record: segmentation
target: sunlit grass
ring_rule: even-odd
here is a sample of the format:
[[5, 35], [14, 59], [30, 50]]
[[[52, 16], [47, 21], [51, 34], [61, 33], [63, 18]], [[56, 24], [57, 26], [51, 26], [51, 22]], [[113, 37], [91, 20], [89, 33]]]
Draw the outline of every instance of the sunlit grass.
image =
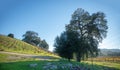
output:
[[59, 57], [51, 52], [45, 50], [39, 47], [31, 45], [20, 40], [13, 38], [8, 37], [6, 36], [0, 35], [0, 51], [3, 51], [14, 52], [28, 54], [32, 54], [44, 56], [52, 56]]
[[[99, 65], [109, 67], [116, 68], [120, 70], [120, 63], [108, 62], [97, 62], [93, 61], [93, 65]], [[92, 62], [90, 61], [82, 61], [89, 64], [92, 64]]]
[[16, 55], [10, 54], [6, 54], [0, 53], [0, 63], [5, 62], [11, 62], [24, 61], [29, 61], [27, 60], [32, 61], [37, 59], [34, 58], [29, 58]]
[[7, 54], [0, 54], [0, 62], [5, 62], [6, 61], [8, 56], [10, 55]]

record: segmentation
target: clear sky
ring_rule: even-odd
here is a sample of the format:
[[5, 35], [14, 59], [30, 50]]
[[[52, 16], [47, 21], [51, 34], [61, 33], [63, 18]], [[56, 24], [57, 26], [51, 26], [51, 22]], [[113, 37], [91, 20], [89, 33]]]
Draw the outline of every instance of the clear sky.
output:
[[107, 36], [100, 45], [99, 47], [102, 48], [109, 48], [107, 49], [115, 48], [113, 49], [119, 48], [120, 50], [120, 4], [120, 0], [0, 0], [0, 34], [8, 35], [9, 33], [13, 33], [16, 39], [22, 39], [22, 35], [26, 33], [25, 32], [29, 30], [37, 32], [41, 38], [41, 39], [45, 39], [49, 45], [49, 50], [53, 50], [53, 46], [55, 37], [65, 30], [65, 25], [70, 23], [71, 17], [71, 16], [76, 9], [78, 8], [82, 8], [87, 11], [91, 14], [99, 11], [103, 12], [106, 14], [106, 18], [108, 22], [108, 27], [109, 27], [108, 31]]

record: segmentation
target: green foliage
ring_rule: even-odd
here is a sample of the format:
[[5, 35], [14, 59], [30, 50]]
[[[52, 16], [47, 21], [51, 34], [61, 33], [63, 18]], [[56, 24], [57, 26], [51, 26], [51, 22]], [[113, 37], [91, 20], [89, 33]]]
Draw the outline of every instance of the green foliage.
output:
[[107, 22], [105, 18], [105, 14], [101, 12], [94, 13], [91, 15], [86, 11], [80, 8], [78, 8], [72, 15], [72, 20], [71, 18], [70, 24], [66, 25], [66, 30], [65, 32], [61, 34], [61, 36], [56, 38], [55, 41], [55, 50], [60, 56], [71, 59], [73, 54], [74, 53], [76, 57], [76, 61], [80, 62], [82, 58], [85, 59], [83, 58], [88, 58], [88, 56], [94, 57], [97, 56], [99, 51], [98, 46], [99, 42], [102, 42], [103, 38], [107, 37], [106, 36], [108, 27], [107, 26]]
[[71, 18], [70, 25], [69, 23], [66, 27], [66, 31], [73, 31], [78, 33], [79, 34], [77, 38], [79, 39], [79, 44], [75, 47], [73, 47], [77, 50], [75, 50], [77, 61], [80, 61], [83, 56], [86, 55], [87, 58], [89, 54], [90, 55], [93, 56], [91, 57], [98, 55], [98, 46], [99, 42], [102, 42], [103, 38], [107, 37], [106, 36], [108, 27], [107, 26], [107, 22], [105, 18], [105, 14], [101, 12], [94, 13], [91, 15], [86, 11], [80, 8], [78, 8], [72, 15], [72, 20]]
[[10, 33], [9, 35], [8, 33], [8, 37], [14, 38], [14, 34]]
[[33, 31], [27, 31], [23, 36], [24, 38], [22, 40], [32, 45], [38, 46], [44, 49], [48, 50], [49, 48], [49, 46], [45, 40], [41, 40], [39, 36], [38, 38], [38, 33], [37, 33]]
[[55, 52], [59, 54], [59, 56], [64, 57], [62, 58], [66, 58], [70, 61], [71, 58], [72, 60], [73, 56], [73, 50], [75, 50], [71, 47], [73, 47], [73, 43], [75, 46], [75, 41], [77, 45], [77, 43], [75, 40], [71, 40], [71, 39], [75, 39], [71, 37], [76, 34], [74, 33], [70, 32], [72, 33], [68, 32], [63, 32], [65, 33], [62, 33], [60, 37], [56, 37], [54, 45], [55, 49]]
[[49, 48], [49, 46], [45, 40], [42, 40], [39, 44], [40, 47], [45, 49], [48, 50]]
[[37, 45], [39, 44], [40, 40], [38, 36], [38, 33], [37, 33], [33, 31], [28, 31], [22, 36], [24, 37], [23, 40], [24, 41], [30, 44], [38, 46]]

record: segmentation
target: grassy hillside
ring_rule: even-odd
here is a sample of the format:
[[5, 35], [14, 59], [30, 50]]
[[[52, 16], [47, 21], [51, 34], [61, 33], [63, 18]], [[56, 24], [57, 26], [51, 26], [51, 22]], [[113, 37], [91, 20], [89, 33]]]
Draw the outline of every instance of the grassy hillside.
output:
[[43, 56], [50, 55], [50, 56], [54, 55], [54, 54], [48, 51], [46, 51], [39, 47], [33, 46], [20, 40], [13, 38], [8, 37], [6, 36], [0, 35], [0, 51], [5, 51], [12, 52], [23, 53], [32, 54], [45, 55]]

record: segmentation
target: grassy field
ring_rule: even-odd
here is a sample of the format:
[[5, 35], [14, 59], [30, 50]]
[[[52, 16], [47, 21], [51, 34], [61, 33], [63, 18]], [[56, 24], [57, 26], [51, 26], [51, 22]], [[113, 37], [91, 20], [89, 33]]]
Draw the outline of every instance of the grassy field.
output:
[[[74, 62], [60, 61], [62, 60], [54, 61], [55, 60], [50, 61], [46, 60], [47, 61], [40, 60], [42, 61], [34, 60], [35, 61], [31, 60], [29, 61], [20, 61], [14, 62], [4, 63], [0, 63], [0, 70], [44, 70], [48, 69], [49, 70], [70, 70], [70, 66], [69, 66], [71, 63], [72, 67], [78, 66], [84, 68], [82, 67], [87, 68], [84, 70], [120, 70], [120, 69], [111, 67], [107, 67], [102, 65], [93, 65], [93, 68], [92, 65], [88, 63], [83, 63], [85, 62], [81, 63]], [[57, 68], [49, 68], [51, 67], [53, 67], [51, 66], [52, 65], [55, 66], [56, 64]], [[49, 64], [47, 63], [51, 64], [50, 66], [48, 66], [48, 68], [45, 69], [45, 67], [47, 65]], [[34, 67], [30, 66], [32, 64], [36, 64], [36, 66], [32, 66]], [[66, 69], [65, 67], [63, 68], [61, 67], [66, 66]]]
[[[84, 70], [120, 70], [120, 64], [116, 63], [112, 63], [108, 62], [104, 63], [105, 62], [93, 62], [93, 66], [90, 61], [85, 62], [87, 61], [85, 61], [81, 62], [81, 63], [73, 61], [69, 62], [67, 60], [63, 59], [55, 59], [43, 60], [39, 60], [35, 58], [27, 58], [15, 55], [11, 55], [0, 53], [0, 70], [76, 70], [72, 68], [82, 68]], [[12, 57], [14, 58], [9, 58]], [[82, 69], [77, 69], [80, 70]], [[32, 65], [34, 66], [31, 66]]]

